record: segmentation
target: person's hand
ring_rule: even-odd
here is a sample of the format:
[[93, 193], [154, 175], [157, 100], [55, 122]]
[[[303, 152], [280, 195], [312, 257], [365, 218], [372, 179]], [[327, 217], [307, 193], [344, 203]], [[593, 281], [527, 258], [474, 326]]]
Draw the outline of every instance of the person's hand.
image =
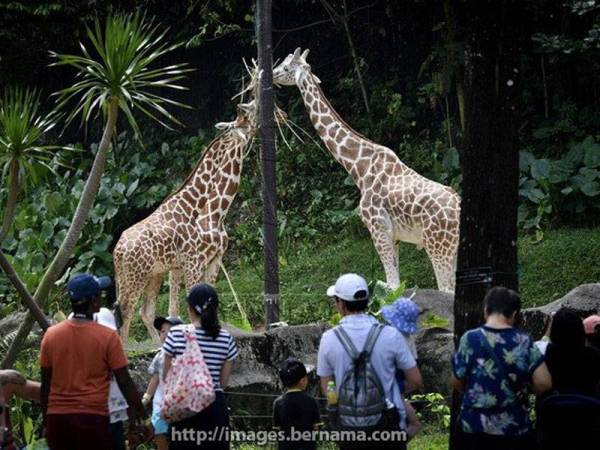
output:
[[22, 385], [26, 383], [26, 378], [17, 371], [15, 370], [0, 370], [0, 387], [9, 384], [15, 384]]

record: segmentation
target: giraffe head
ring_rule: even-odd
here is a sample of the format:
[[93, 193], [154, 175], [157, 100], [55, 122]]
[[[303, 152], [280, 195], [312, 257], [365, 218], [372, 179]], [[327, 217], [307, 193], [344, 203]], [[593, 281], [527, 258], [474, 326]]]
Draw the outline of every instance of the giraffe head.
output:
[[256, 132], [257, 115], [258, 109], [256, 100], [252, 100], [251, 102], [245, 103], [239, 103], [236, 107], [237, 113], [236, 120], [229, 122], [220, 122], [215, 125], [216, 128], [225, 132], [230, 131], [234, 133], [242, 139], [247, 140], [251, 138]]
[[[288, 86], [297, 84], [303, 76], [310, 72], [310, 65], [306, 62], [306, 58], [309, 52], [308, 48], [301, 53], [301, 49], [297, 48], [293, 54], [289, 54], [273, 71], [273, 84]], [[321, 82], [317, 77], [313, 75], [313, 77], [317, 82]]]

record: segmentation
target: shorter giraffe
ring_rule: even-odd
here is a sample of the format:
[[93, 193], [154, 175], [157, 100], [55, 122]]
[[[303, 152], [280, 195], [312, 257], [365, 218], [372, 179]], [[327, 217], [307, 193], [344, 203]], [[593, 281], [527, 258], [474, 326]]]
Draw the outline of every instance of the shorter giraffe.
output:
[[[193, 171], [178, 191], [170, 196], [147, 218], [124, 231], [113, 252], [118, 297], [117, 302], [122, 318], [121, 337], [126, 343], [135, 306], [140, 296], [145, 296], [141, 313], [142, 319], [152, 339], [158, 342], [158, 335], [152, 326], [155, 310], [155, 301], [166, 272], [171, 272], [170, 279], [174, 286], [179, 286], [181, 278], [188, 289], [200, 281], [214, 282], [228, 241], [223, 224], [224, 217], [235, 196], [239, 183], [244, 153], [256, 131], [256, 103], [238, 104], [238, 114], [235, 121], [217, 124], [217, 128], [225, 131], [209, 145]], [[171, 295], [169, 310], [172, 314], [177, 311], [177, 295]]]
[[438, 287], [442, 291], [453, 292], [455, 285], [456, 258], [459, 239], [460, 198], [453, 189], [423, 177], [403, 163], [391, 149], [373, 142], [352, 129], [333, 108], [321, 89], [319, 80], [312, 72], [306, 60], [308, 49], [302, 55], [299, 48], [272, 71], [274, 83], [280, 85], [296, 85], [299, 89], [315, 129], [331, 154], [351, 176], [361, 193], [359, 209], [362, 221], [368, 229], [385, 271], [387, 284], [391, 288], [396, 288], [400, 285], [397, 243], [401, 241], [412, 243], [425, 248], [434, 269]]

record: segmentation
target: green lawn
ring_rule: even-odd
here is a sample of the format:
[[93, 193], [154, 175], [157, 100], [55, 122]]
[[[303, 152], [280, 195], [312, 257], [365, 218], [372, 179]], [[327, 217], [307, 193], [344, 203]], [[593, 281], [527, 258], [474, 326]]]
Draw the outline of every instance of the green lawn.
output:
[[[349, 271], [361, 273], [369, 279], [384, 279], [383, 271], [377, 255], [368, 237], [364, 235], [347, 237], [340, 232], [340, 240], [327, 244], [316, 243], [309, 247], [305, 245], [288, 246], [285, 254], [280, 255], [281, 319], [291, 324], [304, 323], [330, 317], [331, 307], [324, 293], [328, 285], [334, 281], [339, 274]], [[520, 280], [522, 297], [526, 306], [542, 305], [558, 298], [580, 284], [600, 281], [600, 229], [564, 229], [546, 232], [543, 240], [537, 244], [530, 236], [523, 236], [519, 241]], [[253, 324], [261, 323], [263, 315], [262, 292], [262, 261], [249, 263], [238, 260], [226, 264], [236, 291]], [[435, 282], [431, 265], [424, 251], [417, 250], [414, 245], [402, 244], [400, 250], [400, 272], [408, 287], [435, 288]], [[223, 300], [223, 317], [231, 323], [239, 323], [239, 317], [226, 278], [222, 274], [216, 284]], [[167, 298], [165, 285], [158, 307], [158, 312], [163, 313], [167, 311]], [[134, 326], [134, 335], [146, 335], [137, 317]]]

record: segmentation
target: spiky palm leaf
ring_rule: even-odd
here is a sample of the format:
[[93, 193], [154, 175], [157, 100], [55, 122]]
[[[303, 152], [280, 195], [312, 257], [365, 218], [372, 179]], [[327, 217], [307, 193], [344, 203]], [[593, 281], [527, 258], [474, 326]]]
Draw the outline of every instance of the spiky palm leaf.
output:
[[180, 123], [164, 106], [171, 105], [182, 107], [188, 106], [152, 92], [152, 88], [188, 89], [176, 83], [193, 69], [186, 68], [187, 64], [177, 64], [164, 67], [153, 67], [153, 63], [165, 54], [178, 48], [181, 44], [170, 45], [164, 40], [168, 30], [160, 30], [158, 25], [138, 13], [125, 15], [118, 14], [108, 17], [103, 30], [97, 19], [93, 28], [87, 28], [87, 34], [93, 49], [94, 56], [84, 44], [80, 43], [83, 56], [50, 53], [58, 61], [51, 65], [59, 66], [68, 65], [78, 69], [77, 82], [70, 87], [58, 92], [58, 107], [62, 109], [75, 100], [78, 100], [66, 119], [66, 126], [80, 114], [82, 124], [87, 124], [91, 117], [106, 109], [110, 99], [117, 99], [119, 107], [123, 112], [138, 138], [141, 132], [132, 112], [137, 109], [152, 119], [170, 129], [170, 123]]
[[5, 89], [3, 95], [0, 99], [0, 166], [2, 170], [2, 179], [6, 177], [12, 164], [17, 164], [19, 172], [19, 178], [24, 182], [30, 179], [34, 181], [38, 179], [37, 165], [41, 165], [54, 172], [50, 164], [55, 154], [55, 150], [65, 148], [53, 145], [47, 145], [43, 143], [44, 135], [56, 126], [60, 115], [55, 111], [45, 113], [41, 111], [42, 105], [39, 92], [35, 90], [30, 90], [17, 87], [10, 87]]

